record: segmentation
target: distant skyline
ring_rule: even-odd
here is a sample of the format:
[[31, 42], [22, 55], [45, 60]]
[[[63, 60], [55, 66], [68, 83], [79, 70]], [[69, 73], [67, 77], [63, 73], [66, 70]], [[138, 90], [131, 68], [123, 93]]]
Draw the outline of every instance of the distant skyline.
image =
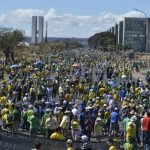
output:
[[86, 38], [96, 33], [101, 32], [106, 30], [114, 24], [117, 23], [125, 17], [145, 17], [142, 13], [134, 11], [132, 8], [136, 8], [142, 10], [147, 13], [148, 17], [150, 16], [150, 10], [149, 8], [150, 4], [150, 0], [6, 0], [1, 2], [0, 9], [0, 26], [4, 26], [18, 28], [24, 30], [27, 36], [31, 36], [31, 17], [35, 15], [40, 16], [44, 16], [48, 23], [48, 37], [84, 37]]

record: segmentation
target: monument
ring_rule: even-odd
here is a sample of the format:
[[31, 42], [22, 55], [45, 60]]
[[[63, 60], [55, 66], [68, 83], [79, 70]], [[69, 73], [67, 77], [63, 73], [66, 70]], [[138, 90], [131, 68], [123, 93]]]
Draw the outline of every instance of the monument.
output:
[[31, 43], [34, 45], [38, 44], [43, 42], [43, 37], [44, 23], [44, 17], [42, 16], [36, 17], [38, 16], [32, 16], [32, 38]]

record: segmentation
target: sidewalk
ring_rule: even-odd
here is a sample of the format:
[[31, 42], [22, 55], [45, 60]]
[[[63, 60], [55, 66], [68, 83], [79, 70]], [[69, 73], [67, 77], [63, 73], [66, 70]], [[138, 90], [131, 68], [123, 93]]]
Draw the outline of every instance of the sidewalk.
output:
[[147, 84], [147, 82], [145, 78], [146, 74], [146, 71], [142, 70], [139, 72], [133, 71], [132, 76], [134, 77], [132, 78], [138, 79], [138, 78], [144, 81], [142, 82], [145, 84]]

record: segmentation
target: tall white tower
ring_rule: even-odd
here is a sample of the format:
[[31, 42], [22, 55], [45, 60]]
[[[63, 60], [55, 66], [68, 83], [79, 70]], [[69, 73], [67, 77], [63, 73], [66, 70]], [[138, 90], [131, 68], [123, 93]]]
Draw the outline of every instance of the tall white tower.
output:
[[37, 16], [32, 16], [32, 36], [31, 43], [33, 44], [37, 44]]
[[38, 27], [38, 43], [42, 43], [43, 41], [43, 32], [44, 28], [43, 30], [44, 26], [44, 17], [43, 16], [39, 16]]

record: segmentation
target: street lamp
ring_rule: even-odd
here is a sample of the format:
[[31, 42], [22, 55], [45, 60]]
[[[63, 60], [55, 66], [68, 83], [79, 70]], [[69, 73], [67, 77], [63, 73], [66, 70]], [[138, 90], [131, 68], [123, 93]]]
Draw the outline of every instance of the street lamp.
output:
[[143, 11], [135, 8], [132, 9], [139, 12], [141, 12], [143, 15], [144, 13], [144, 15], [146, 19], [146, 33], [145, 37], [146, 43], [145, 41], [146, 45], [145, 44], [146, 47], [146, 70], [147, 68], [147, 48], [148, 34], [148, 18], [147, 14]]

